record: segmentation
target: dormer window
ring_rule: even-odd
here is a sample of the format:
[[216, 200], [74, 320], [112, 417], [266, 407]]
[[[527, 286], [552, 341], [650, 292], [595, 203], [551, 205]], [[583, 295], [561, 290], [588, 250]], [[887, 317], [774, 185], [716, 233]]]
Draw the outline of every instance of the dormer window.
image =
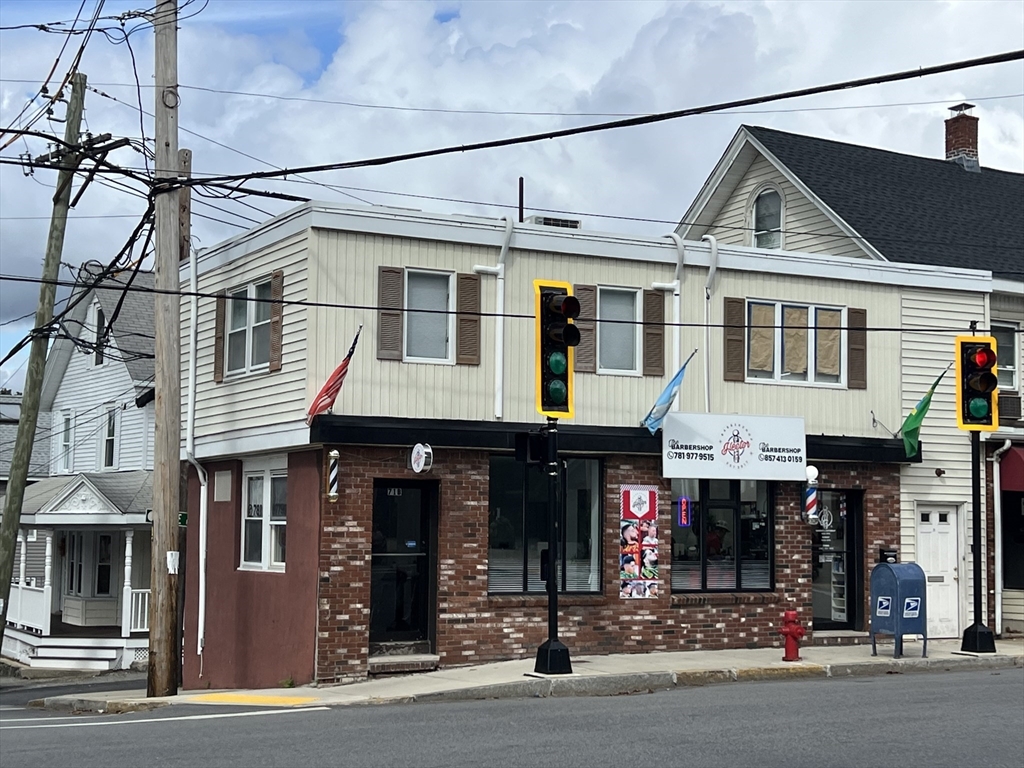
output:
[[758, 194], [753, 207], [753, 245], [758, 248], [775, 249], [780, 249], [782, 245], [781, 231], [782, 227], [782, 201], [780, 193], [773, 189], [768, 189]]

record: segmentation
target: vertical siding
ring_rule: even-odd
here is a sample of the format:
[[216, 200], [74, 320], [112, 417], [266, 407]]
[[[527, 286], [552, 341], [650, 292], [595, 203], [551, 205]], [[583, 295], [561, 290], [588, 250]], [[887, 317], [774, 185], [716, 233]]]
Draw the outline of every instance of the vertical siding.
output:
[[136, 390], [125, 364], [116, 359], [120, 356], [112, 339], [111, 348], [105, 362], [100, 366], [93, 366], [93, 355], [73, 352], [54, 400], [50, 414], [52, 425], [50, 474], [59, 473], [63, 424], [61, 413], [66, 410], [73, 410], [72, 458], [71, 473], [100, 471], [100, 440], [106, 425], [104, 405], [111, 403], [118, 405], [118, 452], [116, 469], [120, 471], [143, 469], [143, 441], [151, 438], [145, 433], [152, 430], [152, 421], [147, 423], [142, 410], [135, 406]]
[[[215, 298], [200, 297], [198, 301], [197, 377], [195, 434], [197, 445], [219, 438], [229, 431], [255, 428], [268, 429], [285, 424], [301, 423], [304, 413], [307, 308], [301, 305], [286, 304], [283, 309], [282, 340], [282, 369], [273, 373], [265, 372], [226, 378], [220, 385], [213, 382]], [[306, 281], [306, 250], [307, 234], [303, 232], [239, 259], [224, 267], [199, 276], [198, 289], [200, 293], [212, 294], [269, 277], [272, 270], [281, 269], [284, 273], [284, 301], [305, 301], [307, 296]], [[181, 390], [183, 427], [181, 439], [185, 439], [184, 420], [188, 405], [188, 369], [191, 354], [189, 332], [191, 320], [188, 297], [183, 297], [181, 304]]]
[[[916, 502], [950, 504], [959, 507], [958, 523], [960, 527], [961, 555], [960, 595], [969, 597], [973, 588], [970, 548], [971, 464], [970, 435], [956, 426], [954, 367], [944, 378], [932, 399], [930, 409], [919, 434], [923, 445], [923, 461], [918, 465], [904, 466], [901, 476], [901, 559], [911, 562], [917, 560]], [[986, 320], [985, 295], [905, 289], [902, 294], [901, 305], [902, 414], [908, 414], [946, 366], [954, 360], [955, 336], [964, 333], [974, 319], [984, 328]], [[940, 467], [945, 473], [940, 479], [934, 472]], [[988, 467], [982, 467], [982, 483]]]
[[764, 156], [757, 156], [707, 231], [724, 244], [752, 246], [752, 235], [750, 215], [751, 195], [765, 183], [775, 184], [783, 192], [784, 200], [782, 248], [786, 250], [863, 258], [867, 257], [855, 241], [846, 236], [839, 228], [792, 184]]

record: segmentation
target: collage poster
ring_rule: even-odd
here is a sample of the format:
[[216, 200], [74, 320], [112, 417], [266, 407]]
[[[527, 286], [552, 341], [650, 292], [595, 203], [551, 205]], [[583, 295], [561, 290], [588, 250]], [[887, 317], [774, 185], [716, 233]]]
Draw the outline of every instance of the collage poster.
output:
[[620, 486], [621, 501], [620, 522], [620, 598], [658, 598], [658, 533], [657, 528], [658, 488], [654, 486], [630, 486]]

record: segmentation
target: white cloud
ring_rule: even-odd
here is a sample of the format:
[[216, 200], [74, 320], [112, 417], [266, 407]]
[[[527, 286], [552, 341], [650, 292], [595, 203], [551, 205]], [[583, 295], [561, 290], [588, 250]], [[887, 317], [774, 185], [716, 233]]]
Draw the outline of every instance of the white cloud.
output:
[[[569, 112], [650, 112], [706, 104], [925, 66], [1020, 48], [1024, 4], [1000, 2], [734, 2], [726, 3], [608, 2], [366, 3], [214, 1], [202, 14], [181, 24], [179, 71], [181, 83], [217, 89], [409, 107]], [[673, 220], [682, 215], [737, 127], [749, 123], [934, 157], [942, 156], [944, 107], [966, 98], [977, 99], [982, 165], [1024, 172], [1024, 99], [981, 100], [1024, 91], [1024, 65], [1018, 62], [764, 106], [771, 113], [706, 116], [502, 149], [316, 176], [323, 182], [514, 205], [519, 175], [525, 177], [527, 206]], [[593, 122], [600, 117], [477, 115], [380, 110], [182, 90], [181, 126], [276, 165], [292, 167], [472, 142]], [[30, 181], [17, 168], [1, 167], [0, 189], [0, 273], [38, 274], [48, 222], [11, 216], [49, 216], [54, 174], [41, 171]], [[59, 49], [61, 38], [30, 31], [0, 33], [2, 78], [40, 80]], [[78, 219], [69, 223], [65, 261], [112, 256], [134, 223], [129, 219]], [[95, 83], [133, 83], [129, 52], [95, 35], [81, 66]], [[267, 167], [183, 131], [179, 145], [194, 149], [194, 172], [235, 173]], [[92, 132], [139, 136], [138, 115], [131, 108], [89, 92], [86, 115]], [[79, 215], [141, 213], [143, 202], [97, 186], [85, 193]], [[2, 24], [72, 18], [78, 4], [5, 3]], [[194, 232], [206, 246], [239, 230], [198, 217], [201, 213], [246, 225], [245, 221], [210, 208], [206, 199], [194, 205]], [[370, 202], [445, 211], [501, 213], [503, 209], [354, 192]], [[35, 288], [0, 282], [0, 321], [32, 310]], [[0, 119], [6, 124], [21, 107], [31, 84], [1, 82]], [[347, 199], [319, 186], [262, 180], [252, 185], [326, 199]], [[142, 85], [152, 84], [152, 34], [133, 36]], [[661, 234], [670, 226], [587, 218], [586, 227]], [[134, 87], [104, 85], [99, 88], [131, 106], [137, 99]], [[258, 220], [264, 215], [234, 203], [214, 203]], [[289, 204], [252, 199], [260, 209], [277, 213]], [[116, 161], [141, 166], [141, 156], [121, 149]], [[937, 104], [896, 107], [865, 106], [922, 101]], [[143, 106], [152, 111], [153, 90], [143, 88]], [[806, 111], [834, 106], [863, 106], [856, 110]], [[123, 12], [130, 4], [107, 3], [107, 12]], [[26, 150], [19, 141], [5, 155]]]

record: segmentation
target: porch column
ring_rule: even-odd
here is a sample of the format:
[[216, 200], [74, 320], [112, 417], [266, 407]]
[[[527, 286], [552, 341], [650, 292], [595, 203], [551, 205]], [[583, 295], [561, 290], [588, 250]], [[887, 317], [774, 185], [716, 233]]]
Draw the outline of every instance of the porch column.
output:
[[130, 637], [132, 618], [132, 588], [131, 583], [133, 551], [133, 529], [128, 529], [125, 533], [124, 578], [122, 597], [122, 637]]
[[19, 528], [17, 538], [20, 552], [18, 602], [18, 610], [16, 622], [19, 626], [24, 626], [23, 593], [26, 579], [27, 549], [26, 534], [24, 530]]
[[45, 608], [45, 613], [43, 621], [43, 635], [48, 636], [50, 632], [50, 625], [52, 610], [52, 572], [53, 530], [46, 530], [45, 548], [44, 571], [43, 597]]

